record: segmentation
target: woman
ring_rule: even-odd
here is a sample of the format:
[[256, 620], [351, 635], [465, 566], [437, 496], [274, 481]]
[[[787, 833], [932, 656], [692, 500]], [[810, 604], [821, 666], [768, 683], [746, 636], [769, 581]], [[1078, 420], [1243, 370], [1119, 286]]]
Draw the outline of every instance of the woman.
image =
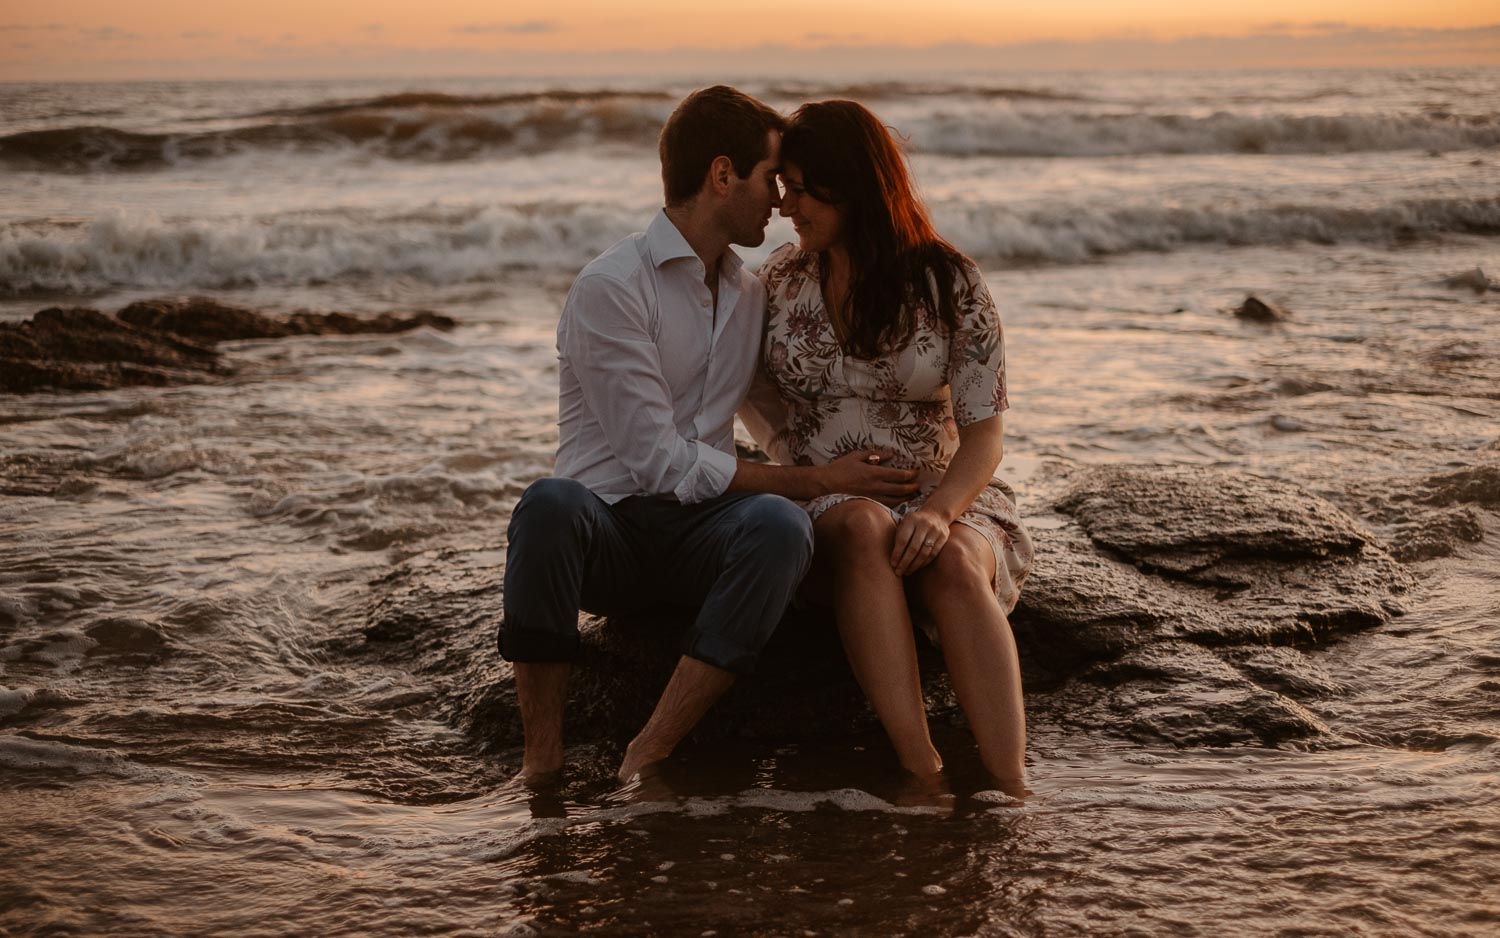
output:
[[773, 252], [759, 272], [769, 301], [762, 379], [747, 410], [752, 431], [779, 462], [820, 465], [856, 449], [880, 450], [888, 465], [918, 470], [919, 496], [889, 506], [864, 497], [831, 492], [808, 503], [817, 543], [808, 588], [832, 597], [836, 622], [853, 670], [906, 770], [919, 776], [936, 775], [943, 764], [930, 739], [919, 681], [913, 629], [914, 611], [938, 641], [987, 770], [1000, 781], [1020, 785], [1024, 775], [1025, 723], [1016, 650], [1007, 618], [1030, 566], [1033, 548], [1008, 487], [992, 476], [1002, 457], [1002, 412], [1007, 408], [1000, 320], [975, 264], [936, 235], [912, 184], [901, 150], [877, 117], [856, 102], [829, 101], [804, 105], [795, 114], [782, 142], [782, 215], [791, 219], [800, 239]]

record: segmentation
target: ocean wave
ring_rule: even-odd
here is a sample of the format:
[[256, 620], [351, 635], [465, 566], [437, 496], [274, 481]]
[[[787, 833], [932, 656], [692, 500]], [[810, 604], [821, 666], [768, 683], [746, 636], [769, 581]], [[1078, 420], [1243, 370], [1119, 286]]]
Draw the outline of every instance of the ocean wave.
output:
[[298, 107], [268, 110], [252, 113], [250, 117], [289, 117], [318, 116], [368, 110], [391, 110], [438, 107], [468, 107], [524, 104], [595, 103], [610, 101], [669, 101], [673, 97], [664, 91], [599, 89], [591, 90], [552, 89], [551, 90], [479, 95], [468, 95], [417, 91], [383, 95], [348, 101], [331, 101]]
[[409, 104], [376, 108], [337, 109], [331, 106], [303, 120], [280, 120], [221, 130], [180, 133], [127, 131], [105, 126], [79, 126], [22, 132], [0, 137], [0, 164], [29, 170], [70, 172], [156, 169], [250, 152], [315, 153], [345, 150], [355, 154], [402, 160], [447, 161], [508, 152], [534, 153], [604, 144], [649, 145], [655, 142], [669, 105], [605, 99], [568, 102], [545, 100], [481, 110], [470, 107]]
[[310, 285], [403, 278], [432, 283], [458, 283], [495, 280], [514, 267], [580, 267], [596, 253], [641, 226], [641, 213], [612, 207], [550, 204], [385, 216], [351, 213], [313, 213], [231, 220], [166, 221], [154, 216], [107, 215], [79, 228], [42, 231], [17, 225], [0, 228], [0, 294], [52, 293], [84, 294], [121, 286], [221, 289], [270, 285]]
[[[85, 294], [113, 288], [214, 289], [271, 285], [314, 285], [404, 278], [433, 285], [496, 281], [517, 268], [575, 270], [612, 243], [642, 226], [646, 214], [620, 205], [539, 204], [384, 216], [349, 213], [308, 213], [268, 218], [181, 222], [114, 214], [77, 228], [38, 229], [19, 225], [0, 228], [0, 295]], [[1036, 209], [946, 201], [932, 206], [938, 227], [961, 249], [989, 263], [1073, 263], [1101, 256], [1142, 250], [1165, 251], [1198, 245], [1267, 245], [1363, 243], [1392, 244], [1448, 234], [1500, 234], [1500, 197], [1409, 200], [1364, 209], [1326, 204], [1272, 204], [1251, 208], [1211, 204], [1192, 206], [1058, 204]]]
[[798, 101], [822, 100], [832, 98], [848, 98], [867, 102], [905, 98], [968, 97], [990, 100], [1082, 102], [1099, 100], [1084, 95], [1045, 88], [1034, 88], [926, 82], [882, 81], [841, 84], [823, 84], [812, 82], [784, 82], [771, 85], [763, 93], [766, 98]]
[[1500, 115], [1456, 115], [1439, 111], [1426, 114], [1307, 116], [1276, 114], [1258, 115], [1221, 112], [1206, 116], [1171, 114], [1087, 114], [1064, 112], [1006, 111], [984, 115], [980, 121], [965, 113], [937, 113], [909, 131], [913, 150], [954, 156], [1071, 157], [1198, 154], [1310, 154], [1390, 151], [1416, 149], [1443, 150], [1486, 148], [1500, 145]]
[[[415, 93], [346, 104], [326, 104], [276, 113], [285, 118], [212, 131], [152, 133], [89, 125], [22, 132], [0, 137], [0, 165], [39, 171], [83, 172], [151, 169], [251, 152], [308, 153], [345, 151], [362, 156], [437, 162], [516, 153], [535, 154], [613, 144], [646, 150], [654, 146], [671, 101], [646, 94], [584, 95], [571, 99], [536, 94], [477, 98]], [[1023, 109], [1005, 106], [982, 109], [939, 109], [896, 125], [913, 151], [952, 156], [1031, 157], [1087, 157], [1168, 154], [1313, 154], [1416, 149], [1452, 150], [1500, 147], [1500, 115], [1458, 115], [1443, 111], [1387, 115], [1309, 115], [1216, 113], [1211, 115], [1086, 113], [1062, 109]]]
[[1216, 205], [1059, 206], [1020, 212], [951, 202], [933, 206], [938, 228], [963, 250], [985, 260], [1030, 263], [1074, 263], [1102, 256], [1138, 251], [1165, 251], [1200, 245], [1251, 246], [1362, 243], [1390, 245], [1449, 234], [1500, 234], [1500, 197], [1404, 200], [1384, 206], [1357, 208], [1326, 204], [1268, 204], [1252, 208]]

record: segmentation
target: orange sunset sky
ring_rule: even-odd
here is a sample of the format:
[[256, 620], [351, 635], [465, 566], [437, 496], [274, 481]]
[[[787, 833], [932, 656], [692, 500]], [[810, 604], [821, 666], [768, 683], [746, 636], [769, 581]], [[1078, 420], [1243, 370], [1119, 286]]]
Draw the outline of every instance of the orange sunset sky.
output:
[[3, 0], [0, 4], [0, 80], [262, 77], [358, 77], [478, 74], [609, 74], [768, 70], [864, 72], [1115, 67], [1201, 68], [1222, 67], [1477, 65], [1500, 64], [1500, 9], [1493, 0], [1415, 3], [1410, 0], [1263, 0], [1254, 4], [1221, 5], [1185, 0], [1050, 0], [1026, 3], [973, 0], [831, 0], [734, 4], [653, 0], [612, 3], [583, 0], [424, 0], [270, 0], [188, 5], [176, 0]]

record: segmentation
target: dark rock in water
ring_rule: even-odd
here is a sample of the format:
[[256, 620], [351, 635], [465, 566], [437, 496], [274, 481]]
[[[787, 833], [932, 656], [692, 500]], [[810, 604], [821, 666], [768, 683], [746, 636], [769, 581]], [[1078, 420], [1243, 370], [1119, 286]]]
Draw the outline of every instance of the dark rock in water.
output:
[[[1022, 652], [1029, 705], [1040, 718], [1087, 733], [1178, 745], [1269, 744], [1321, 736], [1327, 728], [1295, 698], [1325, 698], [1342, 690], [1298, 648], [1390, 620], [1414, 578], [1337, 507], [1294, 486], [1220, 470], [1128, 466], [1078, 469], [1067, 476], [1054, 514], [1033, 519], [1038, 562], [1012, 620]], [[455, 549], [409, 559], [378, 583], [361, 653], [396, 659], [432, 680], [449, 717], [495, 749], [512, 749], [523, 740], [509, 672], [494, 649], [494, 631], [501, 617], [502, 554], [494, 549]], [[787, 616], [755, 675], [740, 681], [698, 729], [698, 739], [735, 736], [788, 740], [845, 734], [877, 725], [845, 663], [835, 631], [825, 612], [804, 609]], [[645, 617], [583, 620], [582, 655], [569, 686], [568, 740], [625, 742], [644, 724], [675, 664], [691, 611], [665, 610]], [[935, 721], [961, 720], [937, 653], [918, 638], [925, 691]]]
[[1235, 316], [1243, 320], [1262, 323], [1270, 323], [1287, 321], [1293, 317], [1290, 311], [1278, 304], [1250, 295], [1237, 307], [1232, 311]]
[[134, 303], [119, 311], [119, 318], [133, 325], [209, 342], [308, 335], [390, 333], [426, 326], [447, 331], [455, 326], [454, 319], [429, 311], [419, 311], [407, 317], [384, 313], [372, 318], [362, 318], [343, 313], [297, 312], [285, 318], [273, 318], [248, 309], [231, 306], [203, 296], [178, 299], [159, 299]]
[[1268, 647], [1247, 646], [1223, 650], [1224, 658], [1263, 687], [1297, 698], [1324, 698], [1344, 696], [1349, 689], [1334, 678], [1330, 673], [1307, 654], [1287, 647]]
[[[495, 649], [495, 631], [502, 617], [503, 556], [498, 551], [452, 550], [410, 559], [376, 584], [379, 597], [368, 618], [364, 653], [391, 657], [432, 680], [448, 717], [495, 750], [519, 746], [524, 738], [509, 669]], [[794, 739], [849, 732], [874, 726], [874, 720], [845, 662], [832, 624], [823, 613], [793, 613], [783, 622], [754, 675], [739, 682], [699, 727], [698, 738], [753, 737]], [[586, 615], [581, 619], [582, 653], [570, 676], [566, 729], [567, 739], [625, 743], [645, 724], [680, 655], [679, 644], [691, 620], [691, 610], [664, 608], [648, 615], [608, 620]], [[954, 705], [944, 681], [930, 691], [930, 704], [939, 711]]]
[[90, 650], [90, 654], [109, 654], [129, 658], [152, 657], [158, 656], [169, 650], [168, 643], [161, 626], [143, 619], [127, 616], [101, 618], [83, 631], [98, 644]]
[[1491, 290], [1500, 289], [1500, 281], [1495, 281], [1488, 277], [1483, 269], [1477, 266], [1473, 269], [1448, 276], [1439, 281], [1442, 286], [1458, 289], [1471, 289], [1477, 294], [1483, 294]]
[[168, 385], [224, 373], [215, 350], [177, 337], [141, 330], [95, 310], [50, 308], [21, 323], [0, 323], [0, 391], [21, 393], [48, 388], [71, 389], [98, 389], [130, 385]]
[[1277, 561], [1316, 559], [1357, 552], [1374, 541], [1349, 516], [1330, 503], [1290, 485], [1229, 472], [1190, 468], [1115, 466], [1086, 470], [1057, 503], [1060, 510], [1076, 518], [1096, 543], [1146, 568], [1209, 583], [1225, 582], [1209, 573], [1226, 561], [1244, 558]]
[[1092, 542], [1108, 554], [1153, 575], [1146, 588], [1183, 611], [1158, 625], [1157, 634], [1212, 645], [1269, 642], [1282, 644], [1324, 640], [1335, 633], [1373, 626], [1402, 611], [1398, 597], [1414, 584], [1414, 578], [1339, 508], [1292, 485], [1219, 470], [1116, 465], [1077, 472], [1056, 507], [1073, 516]]
[[1500, 507], [1500, 462], [1490, 462], [1430, 477], [1424, 481], [1413, 496], [1416, 501], [1432, 505], [1450, 505], [1464, 503], [1471, 503], [1489, 507]]
[[211, 343], [227, 340], [282, 337], [295, 334], [286, 322], [268, 317], [251, 310], [227, 305], [207, 298], [193, 297], [184, 299], [160, 299], [136, 302], [124, 307], [117, 314], [120, 319], [138, 328], [169, 333]]
[[126, 307], [115, 318], [93, 309], [46, 309], [22, 323], [0, 323], [0, 393], [26, 393], [42, 390], [98, 390], [126, 386], [162, 386], [209, 380], [234, 373], [211, 344], [228, 339], [269, 338], [313, 334], [390, 333], [425, 326], [449, 330], [454, 320], [425, 310], [406, 317], [385, 314], [367, 320], [340, 313], [298, 313], [281, 320], [205, 298], [142, 301]]
[[1435, 559], [1452, 555], [1461, 543], [1476, 543], [1484, 539], [1484, 526], [1477, 512], [1463, 505], [1425, 512], [1410, 520], [1394, 524], [1388, 532], [1392, 555], [1405, 563]]
[[1095, 665], [1062, 690], [1077, 691], [1058, 701], [1059, 693], [1048, 694], [1067, 711], [1059, 722], [1096, 732], [1102, 728], [1136, 742], [1180, 746], [1220, 746], [1254, 742], [1273, 744], [1327, 734], [1328, 728], [1300, 704], [1253, 681], [1210, 651], [1186, 642], [1163, 642], [1132, 650], [1120, 658]]

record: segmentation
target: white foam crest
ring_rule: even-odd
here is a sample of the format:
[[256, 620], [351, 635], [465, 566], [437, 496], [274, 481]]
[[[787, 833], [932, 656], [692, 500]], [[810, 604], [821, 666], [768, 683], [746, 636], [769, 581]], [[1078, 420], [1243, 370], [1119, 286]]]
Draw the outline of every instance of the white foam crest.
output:
[[1492, 118], [1418, 114], [1385, 114], [1310, 115], [1219, 113], [1206, 116], [1171, 114], [1097, 114], [1010, 109], [981, 112], [949, 111], [913, 119], [900, 129], [909, 135], [913, 150], [954, 156], [1083, 157], [1159, 154], [1256, 153], [1309, 154], [1419, 149], [1460, 150], [1493, 147], [1500, 143], [1500, 122]]
[[191, 776], [168, 770], [141, 766], [115, 750], [71, 745], [55, 741], [34, 739], [17, 735], [0, 735], [0, 766], [21, 770], [33, 770], [70, 771], [78, 775], [107, 775], [125, 779], [184, 782], [193, 780]]
[[641, 227], [639, 214], [619, 206], [547, 205], [506, 206], [380, 219], [344, 212], [253, 218], [170, 221], [148, 214], [115, 212], [98, 218], [80, 230], [49, 229], [40, 233], [17, 225], [0, 230], [0, 294], [34, 292], [82, 293], [115, 287], [179, 289], [315, 284], [400, 278], [440, 284], [492, 281], [513, 267], [580, 267], [607, 246]]
[[1145, 250], [1166, 251], [1195, 244], [1280, 245], [1303, 243], [1393, 242], [1414, 235], [1433, 235], [1450, 232], [1489, 233], [1500, 231], [1500, 198], [1455, 198], [1405, 201], [1371, 208], [1354, 208], [1332, 204], [1275, 204], [1246, 208], [1215, 203], [1176, 206], [1156, 204], [1110, 205], [1056, 204], [1035, 210], [951, 201], [932, 206], [937, 225], [959, 248], [979, 258], [1074, 263], [1098, 256]]
[[[609, 245], [642, 226], [641, 213], [623, 205], [557, 204], [513, 205], [385, 217], [347, 212], [281, 215], [269, 218], [170, 222], [151, 216], [117, 213], [98, 219], [80, 232], [54, 228], [38, 232], [14, 226], [0, 230], [0, 295], [38, 291], [81, 293], [120, 287], [179, 290], [405, 280], [442, 285], [499, 281], [521, 269], [576, 270]], [[1386, 243], [1451, 232], [1481, 234], [1500, 233], [1500, 197], [1452, 197], [1396, 201], [1384, 205], [1354, 206], [1330, 202], [1238, 204], [1210, 199], [1197, 203], [1052, 201], [1031, 205], [949, 200], [932, 205], [938, 228], [965, 252], [983, 259], [1074, 263], [1098, 256], [1144, 250], [1164, 251], [1198, 244], [1251, 245]], [[762, 255], [760, 249], [743, 252], [752, 264]]]

